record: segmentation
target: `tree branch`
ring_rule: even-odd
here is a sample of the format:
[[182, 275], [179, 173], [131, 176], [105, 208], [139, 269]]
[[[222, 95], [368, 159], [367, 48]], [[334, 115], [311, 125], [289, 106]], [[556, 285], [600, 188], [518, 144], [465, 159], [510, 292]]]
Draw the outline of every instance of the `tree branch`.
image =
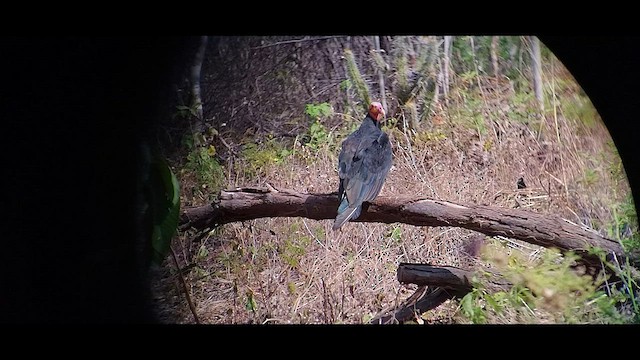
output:
[[411, 283], [419, 285], [427, 285], [443, 287], [462, 290], [471, 290], [472, 286], [470, 282], [473, 275], [472, 272], [449, 266], [433, 266], [426, 264], [415, 264], [401, 263], [398, 268], [397, 273], [397, 278], [400, 283]]
[[424, 285], [418, 288], [403, 304], [399, 309], [390, 314], [384, 314], [377, 316], [368, 323], [373, 324], [391, 324], [404, 323], [416, 319], [419, 315], [424, 313], [437, 307], [441, 304], [450, 299], [465, 296], [462, 293], [458, 294], [444, 288], [435, 288]]
[[308, 41], [319, 40], [324, 40], [336, 38], [346, 37], [348, 36], [325, 36], [321, 37], [315, 37], [311, 38], [309, 37], [305, 37], [301, 39], [290, 40], [277, 42], [275, 43], [258, 46], [249, 48], [253, 50], [257, 49], [261, 49], [274, 46], [286, 44], [297, 43]]
[[[544, 247], [555, 247], [562, 251], [574, 251], [590, 263], [596, 265], [600, 264], [599, 259], [587, 253], [591, 247], [601, 248], [609, 256], [625, 257], [622, 247], [618, 242], [607, 238], [590, 229], [552, 215], [546, 215], [524, 210], [470, 204], [462, 205], [446, 201], [420, 197], [397, 196], [391, 197], [380, 196], [372, 202], [364, 204], [362, 213], [356, 222], [403, 223], [418, 226], [447, 226], [460, 227], [492, 236], [503, 236], [524, 241]], [[184, 209], [181, 214], [180, 229], [191, 227], [199, 229], [218, 226], [227, 223], [269, 217], [302, 217], [318, 220], [335, 219], [338, 203], [337, 193], [327, 194], [300, 193], [290, 190], [273, 191], [265, 188], [239, 188], [234, 190], [221, 191], [219, 199], [216, 203], [199, 207]]]

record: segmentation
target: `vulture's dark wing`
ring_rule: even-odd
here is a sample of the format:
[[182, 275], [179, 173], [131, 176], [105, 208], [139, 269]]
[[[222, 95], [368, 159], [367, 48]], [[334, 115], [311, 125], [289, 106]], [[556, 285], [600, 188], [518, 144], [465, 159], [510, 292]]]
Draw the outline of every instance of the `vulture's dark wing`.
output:
[[344, 186], [347, 198], [350, 206], [360, 205], [365, 201], [371, 201], [378, 195], [381, 189], [391, 165], [391, 147], [388, 137], [384, 132], [380, 132], [377, 137], [367, 137], [363, 139], [361, 146], [352, 158], [352, 163], [346, 177]]
[[[339, 197], [341, 204], [345, 194], [345, 187], [348, 185], [354, 156], [358, 150], [361, 141], [357, 136], [352, 134], [351, 136], [347, 137], [342, 144], [341, 151], [339, 155], [338, 170], [338, 174], [340, 179], [339, 188]], [[347, 203], [345, 202], [345, 206], [341, 206], [342, 210], [345, 208]], [[337, 212], [341, 212], [340, 208]]]
[[340, 179], [339, 190], [339, 197], [340, 203], [333, 227], [334, 231], [351, 219], [355, 219], [360, 215], [362, 202], [373, 200], [380, 192], [392, 162], [391, 146], [388, 136], [377, 127], [371, 118], [367, 117], [359, 129], [353, 133], [343, 142], [338, 161], [338, 171]]

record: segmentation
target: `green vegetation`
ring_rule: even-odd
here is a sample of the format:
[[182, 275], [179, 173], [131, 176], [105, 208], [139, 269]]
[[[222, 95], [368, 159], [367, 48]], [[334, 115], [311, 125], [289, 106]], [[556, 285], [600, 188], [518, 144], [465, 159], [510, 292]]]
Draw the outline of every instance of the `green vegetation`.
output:
[[282, 261], [292, 268], [298, 268], [300, 260], [306, 253], [311, 240], [308, 236], [300, 236], [297, 232], [301, 229], [297, 223], [293, 223], [290, 228], [289, 236], [285, 239], [283, 244], [279, 251]]
[[358, 99], [361, 101], [361, 106], [365, 112], [366, 111], [371, 100], [369, 88], [363, 78], [356, 62], [355, 57], [353, 53], [350, 49], [345, 49], [344, 54], [347, 61], [347, 74], [350, 80], [351, 84], [355, 87]]
[[321, 103], [319, 104], [307, 104], [305, 108], [305, 112], [312, 120], [311, 126], [309, 127], [309, 131], [304, 142], [306, 146], [307, 146], [316, 152], [324, 148], [325, 146], [330, 145], [330, 135], [325, 127], [322, 123], [323, 118], [330, 117], [333, 113], [333, 109], [329, 103]]
[[177, 178], [164, 158], [157, 154], [153, 154], [149, 146], [145, 143], [141, 145], [142, 166], [140, 207], [139, 209], [141, 217], [149, 219], [152, 227], [150, 233], [151, 260], [153, 264], [160, 265], [169, 253], [171, 242], [177, 230], [180, 208], [180, 185]]
[[622, 280], [617, 283], [608, 281], [603, 273], [595, 280], [589, 275], [581, 275], [575, 266], [579, 257], [571, 252], [562, 255], [554, 249], [545, 249], [538, 260], [526, 259], [522, 254], [514, 250], [508, 252], [495, 239], [483, 252], [484, 259], [497, 266], [497, 271], [513, 284], [509, 291], [487, 291], [490, 278], [488, 272], [486, 277], [473, 278], [474, 289], [460, 301], [460, 313], [472, 323], [498, 322], [515, 317], [525, 322], [538, 322], [543, 318], [555, 323], [602, 323], [611, 324], [640, 322], [640, 305], [638, 281], [640, 277], [638, 270], [629, 262], [637, 261], [640, 250], [640, 237], [638, 233], [638, 220], [632, 197], [628, 195], [623, 202], [612, 206], [613, 222], [606, 227], [608, 236], [619, 241], [630, 258], [621, 263], [606, 259], [604, 252], [598, 249], [592, 249], [592, 253], [599, 256], [603, 264]]
[[197, 280], [210, 276], [210, 273], [204, 267], [204, 265], [197, 265], [200, 264], [207, 264], [209, 256], [209, 251], [206, 245], [204, 244], [199, 247], [195, 257], [194, 263], [196, 264], [193, 271], [194, 278]]
[[250, 290], [246, 292], [246, 299], [245, 306], [248, 311], [255, 312], [258, 310], [258, 305], [254, 295], [253, 291]]
[[257, 143], [250, 139], [246, 140], [242, 147], [242, 159], [245, 165], [243, 166], [244, 176], [249, 177], [254, 177], [260, 174], [263, 174], [268, 167], [284, 164], [287, 157], [291, 156], [293, 152], [275, 138], [271, 137], [267, 137], [266, 141]]
[[412, 139], [415, 145], [425, 145], [439, 142], [447, 139], [447, 136], [440, 130], [433, 131], [422, 131], [416, 134]]
[[608, 296], [601, 287], [606, 281], [602, 277], [595, 280], [589, 275], [581, 274], [574, 269], [579, 258], [570, 252], [561, 255], [556, 249], [544, 249], [537, 260], [528, 259], [516, 250], [507, 255], [499, 242], [494, 242], [488, 245], [484, 254], [486, 260], [497, 265], [497, 271], [513, 284], [510, 289], [493, 292], [487, 291], [486, 279], [474, 279], [474, 289], [460, 301], [461, 314], [474, 323], [499, 322], [503, 319], [517, 318], [529, 323], [547, 322], [560, 323], [621, 323], [626, 321], [616, 308], [616, 298]]
[[306, 254], [306, 248], [311, 242], [310, 238], [306, 236], [303, 236], [296, 239], [286, 239], [281, 253], [282, 259], [287, 265], [293, 268], [298, 267], [300, 259]]
[[612, 238], [619, 239], [625, 251], [626, 252], [631, 253], [640, 251], [640, 234], [638, 231], [638, 218], [632, 195], [630, 193], [623, 202], [613, 207], [614, 217], [614, 222], [611, 228], [608, 233], [615, 235]]
[[562, 107], [563, 112], [568, 118], [575, 119], [588, 128], [593, 128], [600, 118], [597, 112], [586, 95], [578, 93], [571, 97], [570, 96], [570, 101], [563, 102]]
[[482, 112], [482, 108], [484, 105], [482, 98], [474, 91], [460, 89], [457, 94], [461, 99], [461, 103], [452, 110], [452, 120], [456, 123], [467, 127], [473, 129], [483, 136], [488, 130], [485, 117]]
[[195, 118], [198, 116], [197, 109], [200, 104], [196, 102], [191, 105], [192, 106], [178, 105], [176, 107], [176, 111], [173, 115], [173, 117], [177, 117], [183, 119], [183, 120], [187, 120], [191, 117]]
[[588, 187], [590, 187], [596, 184], [598, 179], [598, 174], [597, 170], [589, 168], [588, 168], [584, 170], [584, 181], [583, 179], [584, 184]]
[[183, 141], [188, 150], [187, 160], [184, 170], [195, 174], [200, 187], [208, 188], [207, 192], [213, 199], [225, 185], [226, 181], [223, 168], [216, 158], [216, 150], [213, 145], [205, 146], [195, 146], [191, 136], [186, 136]]
[[311, 117], [315, 122], [322, 118], [330, 116], [333, 114], [333, 110], [330, 104], [325, 102], [326, 103], [312, 104], [307, 104], [305, 108], [305, 113]]
[[534, 116], [538, 111], [534, 94], [531, 92], [518, 92], [513, 97], [508, 106], [507, 115], [509, 119], [529, 125], [530, 124], [534, 125], [541, 121]]
[[633, 322], [640, 323], [640, 289], [638, 283], [640, 280], [640, 274], [637, 268], [632, 265], [632, 260], [637, 265], [640, 261], [640, 236], [638, 232], [638, 219], [632, 196], [629, 194], [622, 203], [612, 205], [613, 221], [607, 230], [610, 237], [619, 241], [628, 257], [621, 263], [606, 260], [601, 254], [600, 259], [622, 279], [623, 285], [621, 289], [616, 288], [611, 290], [617, 295], [617, 300], [626, 306], [631, 314]]
[[390, 228], [387, 233], [386, 236], [391, 239], [395, 242], [400, 243], [400, 242], [402, 238], [402, 232], [400, 226], [396, 225]]

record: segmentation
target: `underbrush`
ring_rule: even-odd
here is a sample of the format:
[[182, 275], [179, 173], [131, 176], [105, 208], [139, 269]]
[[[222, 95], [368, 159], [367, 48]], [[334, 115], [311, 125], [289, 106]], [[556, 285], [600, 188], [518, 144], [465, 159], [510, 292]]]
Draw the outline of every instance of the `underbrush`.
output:
[[628, 323], [636, 321], [635, 317], [624, 314], [622, 309], [629, 299], [629, 295], [615, 289], [602, 273], [594, 279], [591, 275], [583, 273], [577, 263], [578, 257], [571, 252], [563, 254], [554, 249], [541, 249], [536, 253], [526, 254], [519, 250], [507, 247], [504, 242], [493, 239], [483, 250], [483, 260], [491, 264], [492, 268], [511, 283], [508, 289], [492, 292], [487, 290], [487, 282], [490, 278], [489, 273], [473, 279], [474, 289], [461, 300], [459, 312], [465, 320], [476, 324], [489, 323], [497, 324], [520, 323], [552, 323], [613, 324]]
[[[545, 82], [545, 111], [541, 113], [529, 88], [507, 78], [498, 79], [471, 70], [454, 77], [448, 103], [435, 106], [418, 96], [433, 96], [432, 90], [412, 93], [416, 114], [409, 114], [409, 100], [389, 115], [384, 128], [393, 144], [393, 164], [380, 196], [419, 195], [461, 203], [472, 203], [525, 210], [562, 217], [619, 241], [629, 254], [640, 252], [637, 217], [624, 171], [604, 124], [575, 82], [557, 64], [546, 72], [556, 77]], [[413, 227], [405, 224], [347, 223], [340, 232], [331, 231], [331, 221], [317, 221], [304, 218], [268, 218], [228, 224], [200, 235], [186, 229], [174, 242], [182, 268], [180, 272], [167, 263], [172, 280], [184, 276], [202, 323], [350, 323], [361, 324], [398, 305], [411, 294], [411, 286], [398, 284], [395, 272], [400, 261], [461, 266], [461, 243], [474, 232], [458, 228]], [[490, 238], [478, 260], [485, 268], [474, 280], [474, 290], [458, 302], [453, 301], [429, 312], [454, 323], [579, 323], [590, 324], [639, 322], [637, 283], [637, 270], [633, 264], [606, 262], [621, 279], [614, 281], [602, 274], [595, 277], [580, 272], [577, 256], [501, 238]], [[184, 205], [193, 206], [213, 201], [218, 190], [238, 186], [269, 186], [301, 192], [330, 193], [338, 190], [336, 164], [341, 141], [359, 126], [365, 114], [356, 111], [361, 101], [350, 103], [343, 113], [337, 113], [331, 103], [310, 101], [293, 116], [309, 123], [305, 131], [288, 138], [267, 135], [238, 141], [237, 153], [222, 162], [213, 146], [197, 148], [185, 142], [188, 152], [180, 178]], [[490, 282], [495, 272], [512, 284], [495, 292]], [[184, 323], [191, 319], [184, 300], [177, 305]], [[367, 92], [354, 74], [352, 93]], [[427, 85], [417, 84], [409, 89], [427, 89]], [[519, 178], [527, 185], [518, 189]]]

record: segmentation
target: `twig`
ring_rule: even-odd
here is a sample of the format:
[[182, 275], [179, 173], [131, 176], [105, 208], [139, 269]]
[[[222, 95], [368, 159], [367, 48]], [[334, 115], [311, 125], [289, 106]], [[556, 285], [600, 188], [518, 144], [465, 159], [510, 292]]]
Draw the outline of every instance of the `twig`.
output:
[[316, 98], [323, 93], [331, 89], [332, 88], [340, 85], [340, 82], [335, 82], [337, 83], [330, 84], [326, 86], [322, 89], [317, 92], [318, 93], [312, 94], [312, 96], [308, 98], [303, 102], [307, 103]]
[[348, 36], [326, 36], [322, 37], [312, 38], [307, 37], [300, 39], [283, 41], [274, 43], [250, 48], [250, 49], [254, 50], [255, 49], [260, 49], [274, 46], [286, 44], [297, 43], [308, 41], [319, 40], [323, 40], [337, 38], [346, 37]]
[[[557, 182], [564, 187], [566, 187], [565, 183], [564, 183], [559, 179], [547, 171], [544, 172]], [[549, 189], [551, 189], [550, 186]]]
[[238, 155], [238, 153], [224, 140], [222, 136], [218, 135], [218, 138], [225, 147], [234, 155]]
[[318, 244], [327, 250], [326, 246], [317, 238], [309, 228], [305, 220], [306, 219], [302, 219], [304, 225], [308, 233], [315, 239]]
[[194, 317], [196, 324], [200, 324], [199, 318], [198, 317], [194, 306], [189, 293], [186, 283], [179, 265], [177, 259], [176, 255], [172, 247], [170, 245], [170, 251], [175, 265], [178, 270], [178, 274], [181, 281], [187, 302]]
[[534, 311], [530, 308], [524, 300], [525, 299], [520, 298], [520, 300], [526, 309], [530, 312], [532, 316], [535, 316], [536, 315]]
[[269, 191], [276, 193], [280, 192], [267, 182], [265, 184], [267, 188], [268, 190], [269, 188]]
[[526, 249], [532, 251], [538, 250], [537, 249], [526, 245], [515, 241], [507, 237], [499, 235], [495, 237], [499, 239], [499, 240], [504, 241], [507, 245], [508, 246], [515, 249]]
[[576, 218], [577, 222], [584, 226], [586, 226], [586, 224], [583, 224], [582, 220], [581, 219], [576, 212], [572, 210], [569, 206], [565, 206]]

